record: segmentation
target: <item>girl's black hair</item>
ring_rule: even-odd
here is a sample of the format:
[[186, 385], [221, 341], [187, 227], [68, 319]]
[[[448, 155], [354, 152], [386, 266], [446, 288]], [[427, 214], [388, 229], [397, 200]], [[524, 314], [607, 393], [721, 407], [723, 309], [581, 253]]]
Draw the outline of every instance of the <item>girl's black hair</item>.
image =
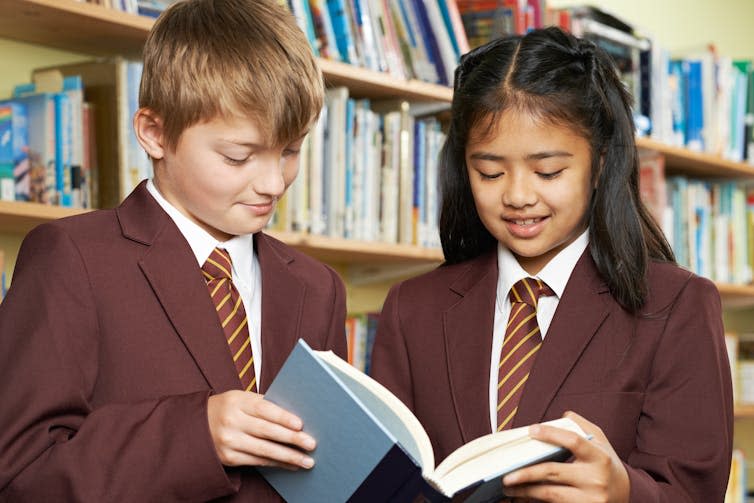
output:
[[456, 263], [473, 258], [496, 246], [497, 241], [483, 225], [476, 211], [465, 161], [465, 150], [471, 132], [490, 131], [502, 113], [511, 108], [532, 114], [549, 123], [572, 127], [590, 143], [593, 175], [596, 185], [588, 211], [590, 252], [601, 275], [620, 304], [634, 313], [643, 305], [647, 294], [646, 270], [650, 259], [674, 262], [674, 255], [662, 232], [640, 199], [638, 181], [638, 156], [635, 140], [630, 96], [621, 82], [610, 57], [590, 41], [578, 39], [558, 28], [550, 27], [531, 31], [524, 36], [514, 36], [497, 39], [464, 55], [455, 73], [454, 93], [449, 133], [440, 156], [441, 194], [440, 236], [446, 263]]

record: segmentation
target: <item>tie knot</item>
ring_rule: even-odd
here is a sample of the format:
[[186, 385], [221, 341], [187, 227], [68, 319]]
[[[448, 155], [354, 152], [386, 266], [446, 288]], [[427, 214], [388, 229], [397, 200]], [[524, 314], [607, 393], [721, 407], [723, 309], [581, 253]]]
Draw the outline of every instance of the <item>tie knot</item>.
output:
[[521, 280], [514, 284], [510, 292], [510, 299], [511, 303], [524, 303], [530, 305], [536, 309], [539, 297], [544, 296], [550, 296], [555, 295], [548, 285], [541, 280], [529, 277]]
[[216, 247], [212, 252], [203, 265], [202, 268], [203, 273], [207, 281], [215, 280], [225, 278], [232, 279], [232, 263], [229, 253], [225, 250]]

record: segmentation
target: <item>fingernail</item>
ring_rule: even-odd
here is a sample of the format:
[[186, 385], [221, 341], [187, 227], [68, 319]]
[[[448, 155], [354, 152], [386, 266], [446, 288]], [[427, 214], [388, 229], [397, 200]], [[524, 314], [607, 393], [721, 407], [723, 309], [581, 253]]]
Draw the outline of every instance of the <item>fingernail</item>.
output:
[[316, 443], [314, 439], [310, 437], [305, 437], [302, 443], [304, 448], [308, 450], [313, 450], [316, 445]]
[[541, 429], [540, 425], [536, 424], [531, 426], [530, 425], [529, 433], [532, 435], [536, 435], [540, 433]]
[[314, 462], [313, 458], [309, 457], [304, 457], [301, 462], [301, 466], [308, 469], [312, 468], [314, 466]]

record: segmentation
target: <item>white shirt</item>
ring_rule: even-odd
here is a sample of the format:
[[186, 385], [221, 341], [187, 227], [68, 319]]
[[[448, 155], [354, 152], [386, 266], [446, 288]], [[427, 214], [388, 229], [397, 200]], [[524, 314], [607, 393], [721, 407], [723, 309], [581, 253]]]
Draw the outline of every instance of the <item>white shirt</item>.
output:
[[[498, 244], [498, 275], [490, 368], [489, 398], [491, 431], [496, 431], [497, 422], [498, 376], [498, 369], [505, 331], [511, 308], [509, 293], [513, 285], [520, 280], [530, 276], [520, 265], [517, 260], [508, 249]], [[560, 299], [576, 264], [588, 245], [588, 229], [550, 260], [535, 277], [545, 282], [556, 295], [540, 297], [537, 308], [537, 320], [543, 340], [551, 323]]]
[[253, 247], [253, 234], [248, 234], [236, 236], [225, 242], [220, 242], [179, 211], [160, 194], [151, 178], [147, 183], [147, 190], [172, 219], [189, 244], [196, 258], [199, 269], [203, 265], [215, 247], [223, 248], [230, 254], [232, 262], [232, 281], [238, 290], [247, 314], [248, 324], [258, 390], [260, 385], [262, 355], [261, 350], [261, 292], [262, 286], [259, 262]]

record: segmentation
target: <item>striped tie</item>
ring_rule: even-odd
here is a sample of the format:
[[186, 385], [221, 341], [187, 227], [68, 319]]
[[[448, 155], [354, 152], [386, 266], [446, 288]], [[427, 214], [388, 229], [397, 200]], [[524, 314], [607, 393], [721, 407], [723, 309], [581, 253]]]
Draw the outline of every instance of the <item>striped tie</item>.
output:
[[510, 428], [537, 352], [542, 342], [536, 316], [536, 310], [539, 296], [555, 294], [541, 279], [525, 278], [514, 284], [510, 291], [511, 311], [504, 338], [498, 370], [498, 404], [497, 409], [498, 431]]
[[246, 314], [240, 294], [232, 282], [232, 264], [230, 256], [227, 251], [216, 247], [202, 267], [202, 271], [225, 334], [243, 389], [256, 392], [256, 382], [251, 345]]

